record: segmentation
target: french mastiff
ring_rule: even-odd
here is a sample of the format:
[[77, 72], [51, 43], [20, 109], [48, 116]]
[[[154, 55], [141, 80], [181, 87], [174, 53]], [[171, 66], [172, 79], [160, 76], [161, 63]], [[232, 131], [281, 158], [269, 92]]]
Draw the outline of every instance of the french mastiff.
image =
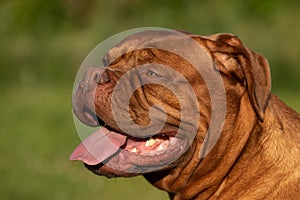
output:
[[[207, 36], [200, 36], [182, 32], [187, 37], [197, 44], [198, 48], [205, 52], [208, 58], [194, 58], [202, 60], [205, 70], [218, 73], [222, 81], [225, 96], [223, 101], [216, 102], [225, 106], [224, 110], [217, 108], [212, 115], [212, 101], [219, 96], [210, 94], [219, 88], [211, 88], [207, 82], [209, 75], [198, 71], [191, 61], [177, 54], [176, 50], [181, 50], [192, 59], [196, 48], [174, 39], [174, 34], [166, 31], [146, 31], [129, 36], [108, 52], [104, 58], [102, 67], [92, 67], [88, 69], [73, 96], [73, 110], [80, 121], [89, 126], [102, 126], [97, 131], [82, 142], [71, 155], [70, 160], [81, 160], [89, 170], [99, 175], [109, 177], [130, 177], [142, 174], [151, 184], [168, 193], [171, 199], [250, 199], [278, 199], [283, 200], [300, 198], [300, 115], [285, 104], [271, 92], [271, 80], [268, 62], [264, 57], [246, 48], [236, 36], [229, 34], [219, 34]], [[222, 114], [225, 110], [224, 120], [215, 122], [222, 125], [220, 131], [209, 131], [210, 126], [214, 126], [213, 118]], [[142, 131], [150, 125], [154, 125], [164, 120], [164, 124], [158, 132]], [[129, 92], [128, 105], [123, 105], [120, 100]], [[216, 140], [212, 148], [206, 151], [211, 140]], [[182, 89], [180, 85], [189, 85], [192, 90]], [[194, 93], [197, 103], [190, 101]], [[130, 119], [136, 127], [131, 129]], [[123, 84], [117, 86], [122, 78]], [[171, 48], [163, 48], [164, 44]], [[167, 88], [173, 84], [174, 88]], [[140, 132], [136, 126], [141, 127]]]

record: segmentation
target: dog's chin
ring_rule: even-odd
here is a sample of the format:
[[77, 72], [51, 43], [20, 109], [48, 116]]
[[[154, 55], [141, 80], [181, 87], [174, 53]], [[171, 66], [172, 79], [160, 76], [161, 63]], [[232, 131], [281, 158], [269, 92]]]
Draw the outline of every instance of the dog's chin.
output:
[[102, 163], [95, 165], [89, 165], [85, 163], [84, 162], [85, 167], [89, 170], [95, 174], [100, 176], [104, 176], [108, 178], [125, 177], [133, 177], [139, 175], [141, 174], [135, 173], [128, 173], [121, 171], [116, 170], [109, 167], [108, 167]]
[[111, 178], [124, 177], [128, 178], [140, 175], [145, 175], [150, 174], [154, 172], [160, 172], [164, 171], [169, 170], [177, 166], [180, 161], [180, 159], [160, 169], [157, 169], [156, 167], [151, 170], [149, 169], [152, 167], [148, 166], [147, 168], [149, 168], [143, 172], [137, 173], [121, 171], [114, 169], [102, 163], [100, 163], [96, 165], [89, 165], [85, 163], [84, 164], [86, 168], [95, 174], [99, 176], [104, 176], [108, 178]]

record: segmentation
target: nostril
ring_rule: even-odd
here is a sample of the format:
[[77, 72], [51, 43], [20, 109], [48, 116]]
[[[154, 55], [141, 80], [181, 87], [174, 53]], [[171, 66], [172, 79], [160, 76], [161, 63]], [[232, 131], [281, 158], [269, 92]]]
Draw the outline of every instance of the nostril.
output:
[[106, 83], [110, 81], [109, 74], [108, 75], [107, 71], [105, 71], [101, 74], [98, 74], [97, 78], [97, 82], [100, 84], [102, 84]]
[[105, 126], [106, 125], [104, 121], [97, 116], [97, 119], [99, 126]]

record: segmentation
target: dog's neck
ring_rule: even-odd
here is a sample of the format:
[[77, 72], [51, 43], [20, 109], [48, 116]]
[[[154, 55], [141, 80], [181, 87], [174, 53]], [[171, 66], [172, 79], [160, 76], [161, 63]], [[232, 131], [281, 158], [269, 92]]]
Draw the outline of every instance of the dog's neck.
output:
[[[171, 199], [194, 199], [196, 198], [207, 199], [217, 193], [219, 188], [236, 162], [246, 145], [251, 133], [257, 127], [249, 126], [245, 126], [245, 124], [256, 124], [257, 118], [249, 103], [249, 99], [245, 95], [241, 100], [240, 112], [232, 115], [228, 114], [224, 126], [224, 130], [216, 145], [207, 156], [203, 158], [199, 158], [199, 154], [193, 153], [191, 158], [186, 160], [192, 161], [187, 163], [182, 163], [164, 176], [164, 172], [150, 174], [145, 176], [149, 181], [157, 187], [166, 191], [169, 192]], [[201, 142], [195, 142], [194, 152], [199, 152], [201, 148]], [[247, 116], [240, 116], [246, 113], [247, 113]], [[236, 135], [231, 135], [234, 133], [240, 133]], [[195, 189], [191, 189], [191, 187], [196, 187]], [[191, 191], [195, 191], [194, 195]], [[244, 103], [241, 101], [248, 101]]]
[[[245, 95], [241, 100], [239, 111], [235, 116], [230, 115], [230, 119], [226, 119], [225, 130], [214, 148], [205, 158], [199, 159], [195, 153], [188, 163], [183, 163], [172, 170], [165, 172], [154, 173], [145, 175], [146, 179], [151, 182], [155, 186], [168, 192], [171, 199], [209, 199], [220, 198], [225, 199], [231, 196], [240, 196], [247, 195], [246, 191], [251, 190], [251, 185], [254, 189], [256, 184], [266, 181], [262, 177], [268, 173], [273, 173], [268, 170], [271, 166], [278, 165], [277, 160], [279, 156], [284, 160], [284, 151], [282, 155], [274, 155], [274, 149], [268, 149], [270, 142], [279, 141], [273, 137], [278, 137], [290, 125], [283, 125], [283, 127], [274, 127], [273, 122], [278, 120], [280, 113], [276, 113], [276, 109], [273, 105], [273, 101], [280, 101], [274, 96], [271, 97], [270, 104], [265, 114], [265, 121], [260, 123], [254, 112], [248, 99]], [[297, 127], [298, 132], [300, 132], [300, 119], [299, 115], [295, 113], [295, 117], [299, 119]], [[199, 151], [200, 145], [194, 147], [196, 152]], [[259, 195], [262, 197], [267, 194], [256, 194], [255, 191], [252, 195]], [[294, 158], [298, 159], [295, 152]], [[280, 149], [280, 143], [276, 146]], [[189, 168], [189, 171], [184, 170]], [[298, 136], [297, 140], [300, 142]], [[252, 176], [245, 178], [245, 176]], [[244, 193], [239, 192], [244, 191]]]

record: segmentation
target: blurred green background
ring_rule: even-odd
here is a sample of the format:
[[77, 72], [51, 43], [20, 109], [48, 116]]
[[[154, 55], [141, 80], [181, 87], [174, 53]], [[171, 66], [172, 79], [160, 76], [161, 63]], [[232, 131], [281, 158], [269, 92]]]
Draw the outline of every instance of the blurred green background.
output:
[[73, 124], [71, 105], [71, 94], [76, 72], [84, 58], [98, 43], [119, 32], [138, 27], [160, 27], [184, 30], [202, 35], [223, 32], [229, 32], [238, 35], [248, 47], [263, 54], [270, 62], [273, 81], [273, 91], [289, 105], [299, 112], [300, 86], [300, 2], [295, 0], [251, 0], [247, 1], [233, 0], [229, 1], [213, 0], [153, 0], [149, 1], [133, 0], [84, 0], [1, 0], [0, 5], [0, 81], [1, 95], [0, 102], [1, 132], [0, 150], [3, 154], [0, 163], [0, 199], [139, 199], [168, 199], [166, 194], [149, 185], [142, 177], [130, 179], [108, 179], [96, 176], [85, 170], [81, 163], [68, 161], [68, 157], [73, 149], [80, 141]]

